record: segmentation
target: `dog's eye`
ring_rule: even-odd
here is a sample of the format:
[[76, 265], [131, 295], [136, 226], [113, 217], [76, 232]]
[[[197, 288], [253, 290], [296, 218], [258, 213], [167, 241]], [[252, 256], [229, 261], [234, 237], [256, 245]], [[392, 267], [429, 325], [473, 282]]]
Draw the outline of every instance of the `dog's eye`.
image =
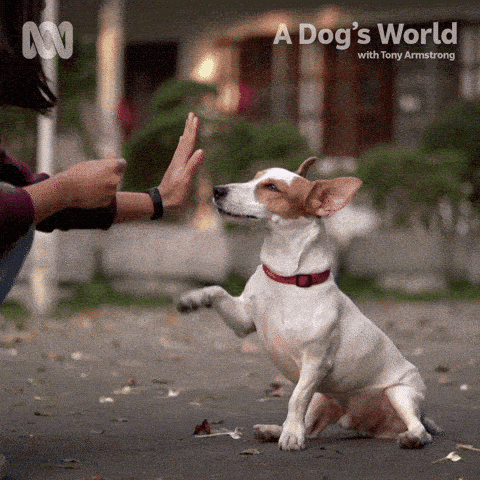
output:
[[266, 189], [275, 192], [280, 192], [280, 190], [275, 184], [271, 183], [267, 184], [265, 184], [264, 187]]

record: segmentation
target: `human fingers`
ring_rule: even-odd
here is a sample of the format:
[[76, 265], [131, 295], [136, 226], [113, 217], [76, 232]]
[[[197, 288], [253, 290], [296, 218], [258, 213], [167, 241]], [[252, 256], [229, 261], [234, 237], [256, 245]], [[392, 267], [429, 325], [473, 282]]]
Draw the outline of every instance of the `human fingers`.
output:
[[91, 162], [93, 166], [96, 165], [107, 170], [119, 175], [123, 175], [125, 172], [127, 167], [127, 163], [125, 159], [121, 158], [109, 158]]
[[187, 170], [190, 175], [193, 175], [195, 172], [200, 166], [205, 158], [205, 151], [201, 149], [196, 150], [193, 154], [189, 159], [187, 165]]
[[192, 113], [190, 113], [187, 119], [184, 130], [183, 135], [179, 139], [179, 141], [173, 160], [187, 162], [190, 157], [194, 151], [198, 133], [199, 125], [199, 119]]

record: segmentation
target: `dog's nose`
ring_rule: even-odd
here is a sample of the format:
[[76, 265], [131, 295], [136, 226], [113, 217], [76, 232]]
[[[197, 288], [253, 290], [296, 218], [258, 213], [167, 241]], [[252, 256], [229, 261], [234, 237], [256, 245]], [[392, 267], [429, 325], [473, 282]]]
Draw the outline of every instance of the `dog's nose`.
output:
[[228, 192], [228, 188], [227, 187], [219, 186], [214, 188], [214, 199], [217, 201], [221, 199], [226, 196]]

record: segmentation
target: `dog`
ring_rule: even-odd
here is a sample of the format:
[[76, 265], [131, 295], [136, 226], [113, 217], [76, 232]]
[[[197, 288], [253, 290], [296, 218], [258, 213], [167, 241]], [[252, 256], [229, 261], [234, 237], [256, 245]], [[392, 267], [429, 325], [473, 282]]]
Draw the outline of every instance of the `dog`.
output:
[[364, 316], [351, 300], [338, 288], [330, 271], [334, 260], [328, 241], [323, 220], [348, 204], [363, 182], [353, 177], [311, 181], [305, 175], [316, 159], [312, 157], [304, 161], [296, 173], [280, 168], [272, 168], [259, 172], [251, 181], [214, 187], [214, 204], [221, 215], [232, 218], [266, 223], [269, 232], [264, 241], [260, 255], [262, 263], [248, 281], [240, 297], [232, 297], [221, 286], [211, 286], [191, 291], [181, 296], [177, 308], [184, 313], [202, 307], [213, 307], [232, 330], [241, 338], [256, 331], [276, 366], [295, 386], [288, 403], [288, 413], [283, 425], [254, 425], [255, 436], [262, 441], [278, 441], [280, 450], [299, 450], [305, 447], [306, 438], [316, 437], [327, 425], [337, 423], [343, 427], [371, 437], [396, 438], [400, 447], [410, 449], [421, 448], [432, 441], [432, 434], [441, 432], [432, 421], [421, 417], [420, 403], [424, 399], [425, 385], [416, 367], [406, 360], [394, 344], [374, 323]]

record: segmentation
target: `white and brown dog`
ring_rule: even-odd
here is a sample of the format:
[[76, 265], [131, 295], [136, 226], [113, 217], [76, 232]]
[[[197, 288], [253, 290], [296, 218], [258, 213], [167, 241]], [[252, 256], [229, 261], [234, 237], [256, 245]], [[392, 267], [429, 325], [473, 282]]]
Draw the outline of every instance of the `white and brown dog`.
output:
[[330, 272], [333, 260], [322, 219], [345, 207], [363, 182], [355, 178], [310, 181], [305, 178], [305, 174], [314, 161], [314, 156], [305, 161], [296, 173], [279, 168], [272, 168], [258, 173], [252, 181], [215, 187], [214, 202], [220, 214], [232, 217], [265, 220], [270, 232], [265, 239], [261, 252], [261, 264], [249, 280], [241, 296], [232, 298], [221, 286], [213, 286], [189, 292], [180, 298], [178, 309], [185, 312], [204, 306], [214, 308], [240, 338], [257, 331], [276, 365], [287, 378], [296, 384], [288, 405], [288, 415], [283, 425], [255, 425], [256, 437], [266, 441], [278, 440], [281, 450], [298, 450], [304, 448], [306, 436], [317, 436], [328, 424], [335, 423], [360, 433], [377, 437], [397, 438], [401, 448], [420, 448], [433, 439], [424, 426], [429, 424], [429, 432], [436, 433], [434, 423], [421, 421], [420, 404], [424, 397], [425, 387], [417, 368], [405, 359], [390, 339], [358, 310], [352, 301], [339, 290]]

